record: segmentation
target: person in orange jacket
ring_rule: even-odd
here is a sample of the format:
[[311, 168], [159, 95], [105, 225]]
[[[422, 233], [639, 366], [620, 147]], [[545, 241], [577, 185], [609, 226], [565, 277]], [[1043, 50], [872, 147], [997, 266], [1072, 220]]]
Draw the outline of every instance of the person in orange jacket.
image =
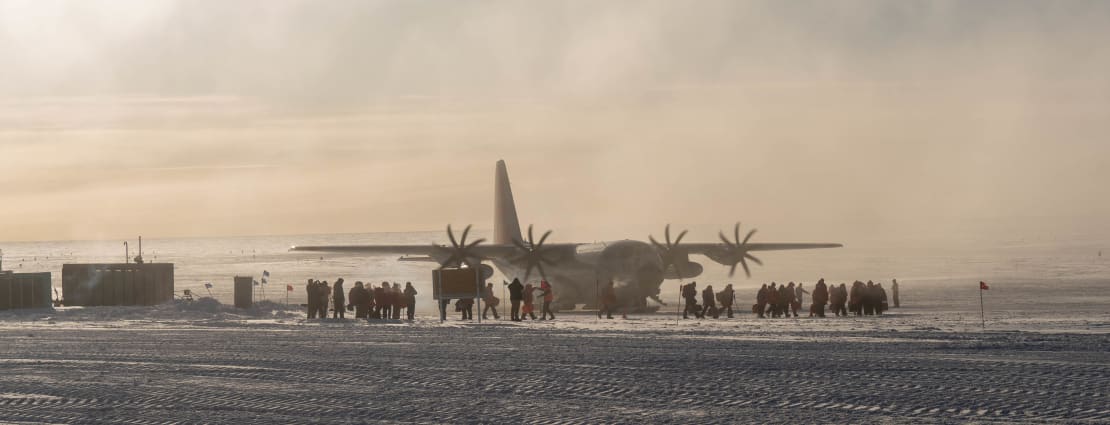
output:
[[532, 320], [536, 320], [534, 313], [534, 293], [535, 289], [530, 282], [525, 285], [523, 292], [523, 305], [521, 313], [521, 319], [529, 316]]
[[551, 320], [556, 319], [550, 307], [551, 302], [554, 300], [554, 296], [552, 286], [545, 280], [541, 280], [540, 289], [543, 301], [542, 308], [542, 316], [540, 320], [547, 320], [549, 314]]

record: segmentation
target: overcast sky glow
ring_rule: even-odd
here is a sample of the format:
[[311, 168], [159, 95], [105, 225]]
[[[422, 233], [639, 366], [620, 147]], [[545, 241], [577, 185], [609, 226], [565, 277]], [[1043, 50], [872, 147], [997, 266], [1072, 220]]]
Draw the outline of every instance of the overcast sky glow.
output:
[[936, 232], [993, 232], [1034, 237], [1053, 230], [1110, 237], [1110, 47], [1110, 1], [549, 1], [336, 1], [0, 0], [0, 197], [0, 240], [93, 239], [135, 235], [172, 236], [433, 230], [448, 222], [490, 227], [494, 161], [507, 159], [523, 222], [562, 230], [560, 239], [642, 238], [671, 221], [691, 228], [704, 241], [739, 218], [779, 240], [847, 240], [865, 233], [898, 237]]

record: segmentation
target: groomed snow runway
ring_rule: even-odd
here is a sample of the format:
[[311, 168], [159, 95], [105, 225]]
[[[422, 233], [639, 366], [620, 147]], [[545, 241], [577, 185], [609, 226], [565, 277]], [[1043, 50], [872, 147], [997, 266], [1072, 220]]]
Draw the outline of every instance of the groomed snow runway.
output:
[[407, 422], [436, 423], [951, 423], [1110, 422], [1110, 337], [1101, 321], [1081, 332], [975, 330], [968, 316], [900, 314], [881, 318], [757, 320], [749, 316], [727, 321], [683, 321], [662, 315], [600, 323], [588, 315], [561, 315], [557, 322], [464, 324], [423, 319], [414, 324], [305, 321], [288, 312], [268, 311], [239, 315], [222, 306], [201, 312], [172, 307], [5, 314], [0, 322], [0, 422], [238, 423], [316, 423]]

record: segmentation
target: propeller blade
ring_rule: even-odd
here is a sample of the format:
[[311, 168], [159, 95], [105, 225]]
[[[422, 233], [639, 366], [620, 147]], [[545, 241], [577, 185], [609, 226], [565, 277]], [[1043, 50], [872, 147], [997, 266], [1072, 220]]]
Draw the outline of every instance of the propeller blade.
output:
[[666, 244], [668, 248], [672, 246], [670, 235], [670, 224], [668, 223], [665, 227], [665, 236]]
[[745, 253], [744, 256], [749, 259], [750, 259], [757, 264], [762, 266], [764, 264], [759, 259], [751, 255], [752, 254]]
[[450, 224], [448, 224], [447, 228], [447, 232], [451, 243], [453, 247], [458, 247], [458, 244], [453, 234], [452, 228]]
[[460, 239], [459, 245], [464, 246], [466, 245], [466, 241], [468, 234], [471, 229], [472, 225], [467, 225], [464, 229]]
[[741, 223], [737, 222], [734, 228], [734, 238], [737, 245], [739, 245], [740, 244], [739, 231]]
[[687, 230], [683, 230], [677, 237], [674, 243], [675, 246], [677, 246], [688, 232]]
[[465, 246], [468, 249], [472, 248], [486, 241], [484, 238], [480, 238], [476, 240]]
[[542, 236], [536, 247], [537, 249], [544, 244], [544, 243], [547, 239], [552, 233], [552, 231], [548, 229]]
[[732, 246], [732, 242], [728, 240], [724, 233], [723, 232], [719, 232], [719, 237], [722, 242], [726, 245], [728, 246]]
[[651, 236], [649, 234], [649, 240], [652, 244], [658, 248], [666, 248]]
[[533, 235], [533, 225], [529, 225], [528, 232], [528, 240], [529, 244], [531, 247], [535, 247], [535, 245]]
[[729, 276], [730, 278], [734, 276], [736, 269], [737, 264], [735, 262], [731, 267], [729, 272]]
[[749, 267], [746, 262], [743, 258], [740, 259], [740, 263], [743, 267], [746, 275], [749, 279], [751, 277], [751, 273]]
[[742, 243], [741, 245], [746, 245], [751, 238], [757, 231], [758, 230], [753, 228], [751, 231], [749, 231]]

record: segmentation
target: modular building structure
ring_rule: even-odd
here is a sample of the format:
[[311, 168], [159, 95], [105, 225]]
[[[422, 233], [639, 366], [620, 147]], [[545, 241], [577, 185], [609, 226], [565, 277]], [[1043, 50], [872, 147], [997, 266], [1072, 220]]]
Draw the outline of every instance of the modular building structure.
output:
[[52, 308], [52, 295], [51, 274], [47, 272], [39, 273], [14, 273], [9, 271], [0, 273], [0, 310], [38, 308]]
[[119, 263], [115, 264], [63, 264], [62, 274], [63, 304], [67, 306], [149, 306], [171, 301], [174, 294], [174, 265], [170, 263]]

